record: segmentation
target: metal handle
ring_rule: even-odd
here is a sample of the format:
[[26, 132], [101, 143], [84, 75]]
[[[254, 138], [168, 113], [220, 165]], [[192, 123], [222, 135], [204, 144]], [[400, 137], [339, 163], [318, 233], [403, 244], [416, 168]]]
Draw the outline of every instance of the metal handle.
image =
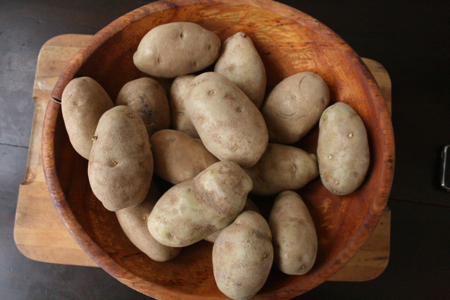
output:
[[450, 160], [450, 152], [449, 154], [450, 145], [446, 145], [443, 149], [441, 153], [441, 174], [440, 181], [441, 187], [450, 192], [450, 174], [448, 168], [450, 168], [450, 162], [447, 161]]

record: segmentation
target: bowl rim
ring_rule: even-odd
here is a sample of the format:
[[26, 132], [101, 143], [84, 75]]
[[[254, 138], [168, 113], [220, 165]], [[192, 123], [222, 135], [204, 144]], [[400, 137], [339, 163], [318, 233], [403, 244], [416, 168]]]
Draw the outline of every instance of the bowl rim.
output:
[[[174, 8], [202, 4], [222, 4], [255, 6], [272, 11], [307, 26], [327, 39], [353, 64], [366, 85], [368, 96], [373, 99], [376, 110], [380, 117], [379, 127], [381, 131], [383, 144], [381, 173], [384, 178], [380, 181], [384, 183], [378, 190], [368, 214], [359, 228], [344, 249], [335, 256], [333, 260], [326, 262], [323, 269], [310, 276], [307, 285], [304, 281], [301, 288], [293, 284], [286, 288], [256, 295], [256, 298], [273, 299], [273, 297], [287, 299], [297, 296], [319, 285], [338, 271], [352, 258], [365, 242], [377, 224], [387, 203], [393, 180], [395, 155], [394, 138], [392, 123], [382, 94], [374, 78], [361, 59], [348, 44], [329, 28], [314, 18], [298, 10], [284, 4], [268, 0], [208, 0], [170, 0], [147, 4], [126, 14], [112, 22], [97, 33], [84, 45], [68, 64], [60, 76], [51, 95], [54, 101], [49, 101], [44, 121], [42, 139], [42, 158], [45, 177], [50, 195], [56, 209], [66, 228], [81, 248], [101, 267], [112, 276], [133, 289], [152, 297], [164, 299], [177, 299], [181, 295], [167, 287], [149, 282], [132, 273], [115, 261], [95, 243], [77, 221], [69, 206], [58, 180], [55, 164], [54, 143], [56, 120], [59, 113], [61, 96], [65, 87], [74, 76], [82, 65], [97, 48], [121, 30], [128, 25], [154, 13]], [[184, 294], [183, 299], [198, 299], [199, 296], [188, 295]], [[216, 299], [223, 299], [204, 295], [201, 298]]]

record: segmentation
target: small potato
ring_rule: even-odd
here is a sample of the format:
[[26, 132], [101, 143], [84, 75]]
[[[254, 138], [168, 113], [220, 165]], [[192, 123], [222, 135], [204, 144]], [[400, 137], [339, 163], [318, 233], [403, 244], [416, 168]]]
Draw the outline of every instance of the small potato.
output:
[[223, 228], [231, 223], [243, 209], [249, 192], [252, 187], [252, 181], [236, 163], [229, 161], [221, 161], [212, 165], [190, 180], [181, 183], [174, 186], [165, 193], [156, 204], [149, 217], [148, 227], [151, 234], [159, 243], [172, 247], [183, 247], [198, 242], [214, 232]]
[[187, 22], [174, 22], [155, 27], [151, 30], [143, 37], [133, 58], [134, 63], [139, 70], [147, 74], [158, 77], [171, 78], [199, 71], [211, 65], [217, 58], [220, 52], [221, 42], [219, 38], [214, 32], [207, 30], [198, 24]]
[[229, 38], [222, 44], [222, 51], [215, 65], [214, 71], [223, 75], [239, 87], [259, 109], [260, 108], [264, 99], [267, 79], [264, 65], [252, 41], [249, 36], [242, 32], [239, 32]]
[[275, 252], [274, 264], [284, 273], [290, 275], [302, 275], [308, 272], [313, 266], [316, 259], [318, 247], [318, 241], [314, 223], [310, 213], [307, 207], [301, 198], [296, 192], [290, 191], [285, 191], [277, 196], [269, 217], [269, 223], [273, 236], [274, 254]]
[[268, 134], [266, 125], [260, 112], [247, 96], [234, 84], [224, 76], [213, 72], [207, 72], [196, 77], [191, 83], [191, 88], [189, 98], [185, 103], [187, 111], [194, 125], [206, 148], [215, 156], [221, 160], [231, 160], [243, 167], [251, 167], [258, 161], [266, 149], [268, 141]]
[[144, 77], [130, 81], [124, 85], [117, 96], [116, 105], [125, 105], [136, 111], [143, 120], [149, 136], [161, 129], [165, 129], [170, 127], [170, 117], [169, 102], [163, 87], [155, 80], [147, 77]]
[[152, 184], [149, 192], [145, 200], [137, 206], [125, 208], [116, 212], [119, 223], [126, 235], [135, 246], [153, 260], [162, 262], [167, 261], [177, 256], [180, 252], [182, 248], [167, 247], [157, 242], [151, 235], [147, 226], [147, 219], [151, 212], [155, 204], [161, 196], [161, 194], [156, 185]]
[[[258, 213], [260, 213], [260, 211], [256, 204], [248, 198], [247, 199], [247, 200], [243, 210], [243, 212], [246, 211], [254, 211]], [[205, 240], [214, 243], [220, 233], [223, 229], [215, 232], [205, 238], [203, 239]]]
[[200, 138], [189, 116], [186, 111], [184, 102], [187, 98], [189, 93], [189, 88], [188, 87], [191, 82], [196, 76], [194, 75], [183, 75], [176, 78], [173, 82], [170, 89], [169, 101], [171, 114], [172, 126], [173, 129], [185, 132], [185, 133], [194, 138]]
[[323, 79], [317, 74], [310, 72], [302, 72], [291, 76], [280, 82], [269, 94], [261, 109], [263, 115], [268, 127], [270, 142], [285, 144], [292, 144], [298, 141], [311, 130], [314, 125], [318, 122], [322, 112], [328, 106], [330, 98], [330, 93], [327, 85]]
[[117, 106], [104, 113], [100, 119], [95, 133], [88, 166], [88, 177], [93, 193], [103, 204], [105, 208], [111, 211], [115, 211], [140, 204], [145, 198], [149, 190], [153, 172], [153, 157], [150, 147], [148, 134], [143, 121], [136, 112], [126, 106]]
[[230, 298], [238, 300], [243, 300], [252, 298], [263, 286], [267, 279], [273, 263], [274, 253], [272, 243], [272, 235], [269, 226], [264, 218], [258, 213], [251, 211], [246, 211], [239, 215], [233, 223], [222, 230], [213, 247], [213, 268], [215, 281], [220, 291]]
[[170, 129], [165, 129], [157, 132], [150, 137], [150, 142], [154, 159], [154, 172], [163, 179], [173, 184], [177, 184], [193, 178], [206, 168], [218, 161], [204, 146], [201, 140], [193, 138], [183, 132]]
[[296, 147], [281, 144], [269, 143], [266, 151], [256, 165], [245, 170], [252, 179], [253, 183], [253, 188], [251, 193], [255, 194], [268, 196], [277, 194], [285, 190], [296, 190], [301, 188], [319, 175], [316, 155], [307, 153], [303, 150]]
[[86, 159], [89, 159], [90, 153], [92, 146], [92, 137], [94, 134], [99, 120], [102, 114], [114, 106], [110, 97], [97, 81], [89, 77], [79, 77], [71, 80], [65, 88], [62, 95], [61, 104], [62, 113], [67, 132], [71, 143], [76, 152]]
[[363, 183], [370, 164], [370, 156], [368, 139], [366, 129], [362, 120], [358, 114], [348, 105], [339, 101], [325, 110], [322, 115], [319, 124], [319, 133], [317, 153], [320, 177], [324, 186], [334, 194], [339, 195], [346, 195], [352, 193]]

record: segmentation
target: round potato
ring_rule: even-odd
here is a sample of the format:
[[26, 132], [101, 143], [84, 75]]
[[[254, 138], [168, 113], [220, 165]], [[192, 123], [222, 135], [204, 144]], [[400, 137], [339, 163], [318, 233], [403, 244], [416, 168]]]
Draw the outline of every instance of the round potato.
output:
[[223, 75], [239, 87], [259, 109], [260, 108], [264, 99], [267, 79], [264, 65], [252, 41], [249, 36], [242, 32], [239, 32], [225, 40], [223, 44], [221, 53], [215, 65], [214, 71]]
[[[246, 211], [254, 211], [258, 213], [260, 213], [260, 211], [256, 204], [248, 198], [247, 199], [247, 200], [244, 207], [243, 212]], [[211, 234], [205, 238], [203, 239], [205, 240], [214, 243], [220, 233], [223, 229], [221, 230], [219, 230]]]
[[196, 129], [206, 148], [215, 156], [221, 160], [231, 160], [243, 167], [251, 167], [258, 161], [266, 149], [268, 141], [268, 134], [266, 125], [260, 112], [247, 96], [234, 84], [224, 76], [220, 74], [212, 72], [207, 72], [196, 77], [191, 83], [191, 88], [189, 98], [185, 103], [186, 109]]
[[211, 65], [217, 58], [220, 52], [221, 42], [218, 36], [213, 32], [207, 30], [198, 24], [187, 22], [174, 22], [155, 27], [146, 34], [139, 43], [138, 48], [133, 57], [134, 65], [141, 71], [147, 74], [158, 77], [171, 78], [199, 71]]
[[169, 104], [164, 88], [155, 80], [147, 77], [136, 79], [125, 84], [121, 89], [116, 100], [116, 105], [124, 105], [128, 106], [138, 113], [143, 120], [149, 136], [159, 130], [169, 128], [171, 122]]
[[169, 101], [171, 114], [172, 126], [173, 129], [185, 132], [185, 133], [194, 138], [200, 138], [189, 116], [186, 111], [184, 101], [187, 99], [189, 90], [188, 87], [191, 82], [196, 76], [194, 75], [183, 75], [177, 77], [173, 82], [170, 89]]
[[90, 153], [92, 146], [92, 137], [94, 134], [99, 120], [103, 113], [112, 108], [114, 105], [110, 97], [97, 81], [89, 77], [81, 77], [73, 79], [68, 83], [63, 92], [61, 102], [62, 114], [67, 132], [71, 143], [76, 152], [86, 159], [89, 159]]
[[151, 136], [150, 143], [152, 146], [152, 152], [154, 159], [154, 172], [163, 179], [173, 184], [177, 184], [193, 178], [206, 168], [219, 160], [209, 152], [204, 146], [201, 140], [193, 138], [183, 132], [170, 129], [165, 129], [157, 132]]
[[93, 193], [103, 204], [105, 208], [111, 211], [115, 211], [140, 204], [145, 198], [149, 190], [153, 172], [153, 157], [150, 147], [148, 134], [143, 121], [136, 112], [126, 106], [116, 106], [104, 113], [100, 119], [94, 135], [94, 142], [91, 151], [88, 167], [88, 177]]
[[317, 74], [310, 72], [302, 72], [291, 76], [280, 82], [269, 94], [261, 109], [269, 131], [269, 137], [271, 142], [285, 144], [292, 144], [298, 141], [311, 130], [314, 125], [318, 122], [322, 112], [329, 105], [330, 95], [328, 87], [324, 80]]
[[319, 175], [317, 162], [317, 158], [315, 154], [310, 154], [303, 150], [293, 146], [271, 143], [269, 143], [266, 151], [258, 162], [252, 167], [245, 170], [252, 179], [253, 183], [253, 188], [251, 193], [266, 196], [275, 195], [285, 190], [296, 190], [301, 188]]
[[239, 215], [233, 223], [222, 230], [213, 246], [213, 265], [214, 277], [219, 290], [228, 297], [238, 300], [243, 300], [252, 298], [263, 286], [267, 279], [273, 263], [274, 254], [272, 243], [272, 235], [269, 226], [264, 218], [258, 213], [251, 211], [246, 211]]
[[183, 247], [198, 242], [214, 232], [223, 228], [231, 223], [243, 209], [249, 192], [252, 187], [252, 181], [236, 163], [229, 161], [221, 161], [212, 165], [190, 180], [181, 183], [174, 186], [165, 193], [156, 204], [149, 217], [148, 226], [151, 235], [162, 244], [173, 247]]
[[318, 247], [318, 241], [314, 223], [310, 213], [307, 207], [301, 198], [296, 192], [290, 191], [285, 191], [278, 195], [275, 201], [269, 217], [269, 224], [273, 236], [274, 254], [274, 264], [284, 273], [290, 275], [302, 275], [307, 273], [313, 266], [316, 259]]
[[320, 118], [319, 127], [319, 133], [317, 153], [320, 177], [325, 187], [334, 194], [339, 195], [346, 195], [352, 193], [363, 183], [370, 164], [370, 155], [368, 139], [366, 129], [362, 120], [358, 114], [348, 105], [339, 101], [325, 110]]
[[151, 235], [147, 226], [147, 219], [151, 212], [155, 204], [161, 196], [161, 194], [156, 185], [152, 184], [148, 194], [144, 201], [137, 206], [125, 208], [115, 212], [121, 227], [128, 238], [135, 246], [153, 260], [162, 262], [167, 261], [177, 256], [180, 252], [182, 248], [167, 247], [157, 242]]

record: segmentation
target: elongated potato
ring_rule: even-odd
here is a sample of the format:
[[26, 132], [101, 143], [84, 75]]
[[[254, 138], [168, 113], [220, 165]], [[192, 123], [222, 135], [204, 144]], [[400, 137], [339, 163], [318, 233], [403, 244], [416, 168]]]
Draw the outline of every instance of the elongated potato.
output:
[[225, 40], [223, 44], [221, 53], [215, 65], [214, 71], [223, 75], [239, 87], [259, 109], [260, 108], [264, 99], [267, 79], [264, 65], [252, 41], [249, 36], [242, 32], [239, 32]]
[[334, 194], [339, 195], [346, 195], [352, 193], [363, 183], [370, 164], [370, 155], [368, 139], [366, 129], [362, 120], [358, 114], [348, 105], [339, 101], [325, 110], [322, 115], [319, 124], [319, 133], [317, 153], [320, 177], [324, 186]]
[[162, 244], [173, 247], [182, 247], [190, 245], [203, 239], [212, 233], [223, 228], [231, 223], [243, 209], [249, 192], [253, 186], [251, 180], [236, 163], [229, 161], [221, 161], [212, 165], [203, 171], [194, 178], [176, 185], [167, 191], [156, 204], [148, 219], [148, 227], [151, 234], [156, 240]]
[[116, 105], [124, 105], [128, 106], [138, 113], [143, 120], [149, 136], [150, 136], [157, 131], [164, 129], [169, 128], [171, 123], [169, 104], [164, 88], [156, 80], [146, 77], [133, 80], [125, 84], [121, 89], [116, 100]]
[[133, 58], [134, 63], [138, 69], [147, 74], [158, 77], [171, 78], [199, 71], [211, 65], [218, 57], [220, 50], [221, 42], [218, 36], [214, 32], [209, 31], [197, 24], [188, 22], [174, 22], [155, 27], [151, 30], [143, 37]]
[[270, 142], [285, 144], [292, 144], [296, 142], [309, 132], [314, 125], [318, 122], [323, 110], [329, 105], [330, 95], [328, 87], [324, 80], [317, 74], [310, 72], [302, 72], [291, 76], [280, 82], [269, 94], [261, 109], [269, 131]]
[[189, 116], [186, 111], [184, 102], [187, 98], [189, 93], [189, 89], [188, 87], [191, 82], [196, 76], [194, 75], [184, 75], [176, 77], [173, 82], [170, 89], [169, 101], [171, 114], [172, 126], [173, 129], [185, 132], [185, 133], [194, 138], [200, 138]]
[[218, 161], [204, 146], [201, 140], [193, 138], [183, 132], [170, 129], [165, 129], [157, 132], [151, 136], [150, 143], [152, 146], [152, 152], [154, 159], [154, 172], [163, 179], [173, 184], [177, 184], [193, 178], [206, 168]]
[[180, 252], [182, 248], [167, 247], [157, 242], [151, 235], [147, 226], [147, 219], [151, 212], [155, 204], [161, 196], [161, 194], [155, 184], [152, 184], [148, 194], [144, 201], [137, 206], [125, 208], [116, 212], [119, 223], [126, 235], [135, 246], [153, 260], [162, 262], [167, 261], [177, 256]]
[[285, 191], [278, 195], [275, 201], [269, 217], [269, 223], [273, 237], [274, 253], [274, 264], [284, 273], [290, 275], [302, 275], [308, 272], [313, 266], [316, 259], [318, 247], [318, 241], [314, 223], [310, 213], [307, 207], [301, 198], [296, 192], [290, 191]]
[[136, 112], [126, 106], [117, 106], [104, 113], [100, 119], [95, 133], [88, 166], [88, 177], [93, 193], [103, 204], [106, 209], [113, 211], [140, 204], [145, 198], [149, 189], [153, 172], [153, 157], [150, 147], [148, 134], [143, 121]]
[[272, 243], [272, 235], [269, 226], [264, 218], [258, 213], [251, 211], [246, 211], [239, 215], [233, 223], [227, 227], [223, 229], [213, 246], [213, 268], [215, 281], [220, 291], [230, 298], [238, 300], [243, 300], [252, 298], [263, 286], [267, 279], [273, 263], [273, 259], [274, 255]]
[[247, 96], [234, 84], [224, 76], [213, 72], [207, 72], [196, 77], [191, 83], [191, 88], [189, 98], [185, 103], [187, 111], [196, 129], [206, 148], [215, 156], [221, 160], [231, 160], [243, 167], [251, 167], [258, 161], [266, 149], [268, 141], [268, 134], [266, 125], [260, 112]]
[[61, 104], [62, 113], [66, 129], [71, 143], [76, 152], [86, 159], [89, 159], [90, 152], [92, 147], [92, 137], [94, 134], [101, 115], [114, 106], [110, 97], [97, 81], [89, 77], [79, 77], [71, 80], [65, 88], [62, 95]]
[[252, 167], [245, 170], [252, 179], [253, 183], [253, 188], [251, 193], [265, 196], [277, 194], [285, 190], [296, 190], [301, 188], [319, 175], [317, 162], [317, 158], [315, 154], [310, 154], [303, 150], [296, 147], [281, 144], [269, 143], [266, 151], [258, 162]]
[[[256, 204], [248, 198], [243, 209], [243, 213], [245, 211], [254, 211], [258, 213], [260, 213], [260, 211]], [[214, 243], [220, 233], [223, 229], [215, 232], [204, 238], [204, 240]]]

